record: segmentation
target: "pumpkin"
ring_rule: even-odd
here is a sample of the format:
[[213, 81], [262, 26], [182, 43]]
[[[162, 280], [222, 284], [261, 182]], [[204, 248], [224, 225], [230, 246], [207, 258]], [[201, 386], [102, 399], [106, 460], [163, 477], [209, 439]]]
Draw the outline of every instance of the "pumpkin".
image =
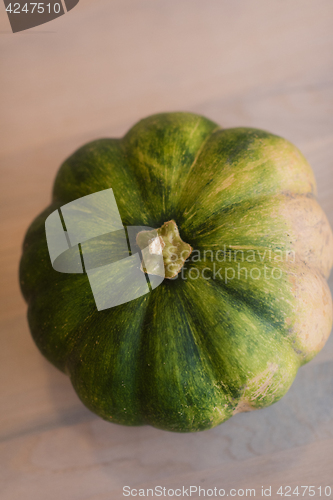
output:
[[[208, 119], [189, 113], [164, 113], [141, 120], [121, 139], [100, 139], [84, 145], [63, 163], [56, 177], [51, 205], [33, 221], [26, 235], [20, 267], [21, 288], [28, 305], [28, 319], [33, 339], [44, 356], [59, 369], [68, 374], [79, 397], [89, 409], [110, 422], [134, 426], [148, 424], [164, 430], [183, 432], [204, 430], [218, 425], [237, 413], [266, 407], [276, 402], [288, 391], [300, 366], [312, 359], [324, 346], [332, 327], [332, 300], [326, 280], [333, 264], [333, 238], [329, 224], [316, 199], [316, 183], [310, 166], [297, 148], [282, 138], [264, 131], [251, 128], [223, 129]], [[148, 228], [135, 235], [139, 248], [155, 245], [166, 271], [157, 287], [149, 287], [148, 292], [112, 307], [97, 308], [87, 271], [82, 273], [60, 272], [53, 268], [46, 240], [45, 221], [59, 208], [95, 193], [106, 192], [111, 187], [123, 226]], [[128, 254], [114, 235], [113, 241], [88, 239], [87, 254], [100, 250], [121, 264]], [[142, 276], [155, 274], [140, 258]], [[177, 263], [168, 275], [169, 265]]]

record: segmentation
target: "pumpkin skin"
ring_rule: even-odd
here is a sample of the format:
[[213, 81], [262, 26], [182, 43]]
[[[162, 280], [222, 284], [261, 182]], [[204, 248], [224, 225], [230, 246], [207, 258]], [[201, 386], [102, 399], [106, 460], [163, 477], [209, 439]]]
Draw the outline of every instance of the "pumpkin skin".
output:
[[[300, 366], [312, 359], [325, 344], [332, 327], [332, 300], [326, 280], [333, 264], [333, 236], [328, 222], [316, 199], [316, 183], [311, 168], [297, 148], [282, 138], [260, 130], [247, 128], [222, 129], [210, 120], [190, 113], [166, 113], [152, 116], [140, 121], [121, 139], [101, 139], [83, 146], [62, 164], [55, 180], [52, 203], [31, 225], [25, 238], [20, 268], [21, 290], [28, 304], [28, 320], [35, 343], [46, 358], [69, 376], [79, 397], [88, 408], [106, 420], [125, 425], [150, 425], [170, 431], [187, 432], [204, 430], [222, 423], [236, 413], [266, 407], [279, 400], [288, 390]], [[87, 275], [59, 273], [52, 268], [45, 237], [45, 221], [49, 214], [66, 203], [111, 187], [114, 193], [123, 225], [159, 228], [167, 221], [176, 220], [181, 238], [195, 249], [176, 278], [164, 281], [147, 295], [110, 309], [97, 311]], [[241, 250], [249, 255], [261, 255], [254, 262], [243, 258]], [[226, 268], [228, 277], [235, 271], [236, 279], [225, 280]], [[273, 268], [278, 269], [279, 279], [272, 277]], [[281, 259], [281, 253], [295, 257]], [[271, 256], [263, 259], [265, 251]]]

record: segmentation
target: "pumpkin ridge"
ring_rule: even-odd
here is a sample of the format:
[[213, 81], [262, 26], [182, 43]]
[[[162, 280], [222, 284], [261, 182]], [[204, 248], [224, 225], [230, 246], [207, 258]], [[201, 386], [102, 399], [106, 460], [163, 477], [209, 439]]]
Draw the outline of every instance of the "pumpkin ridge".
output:
[[[152, 292], [152, 298], [146, 311], [144, 330], [146, 336], [142, 339], [141, 364], [141, 396], [142, 408], [146, 423], [163, 429], [183, 432], [201, 430], [214, 426], [231, 416], [228, 400], [221, 388], [214, 384], [215, 377], [211, 364], [203, 365], [203, 360], [189, 321], [189, 311], [185, 307], [181, 298], [182, 292], [182, 285], [171, 281], [163, 287], [159, 287]], [[156, 335], [156, 326], [158, 321], [163, 321], [164, 328]], [[217, 412], [213, 419], [210, 408], [219, 406], [222, 413]], [[168, 308], [161, 306], [162, 298], [169, 304]], [[171, 316], [166, 313], [166, 309], [170, 310], [171, 306], [173, 312]], [[181, 359], [182, 370], [179, 370], [179, 363]], [[168, 317], [170, 321], [164, 321]], [[205, 417], [209, 416], [208, 421]]]
[[[326, 279], [333, 264], [333, 239], [329, 223], [316, 198], [313, 194], [300, 194], [294, 195], [283, 193], [272, 197], [268, 196], [262, 197], [260, 201], [251, 202], [245, 201], [232, 208], [213, 214], [195, 228], [195, 237], [191, 242], [192, 246], [208, 251], [216, 251], [220, 248], [247, 250], [252, 248], [254, 252], [265, 249], [270, 252], [279, 252], [289, 256], [290, 260], [295, 260], [296, 256], [311, 267], [318, 269]], [[185, 235], [191, 233], [188, 227], [182, 230]], [[257, 221], [260, 216], [260, 223]]]
[[[255, 208], [263, 202], [273, 200], [277, 198], [285, 197], [286, 200], [290, 198], [306, 198], [310, 200], [317, 200], [316, 196], [312, 193], [306, 193], [294, 195], [292, 192], [283, 191], [274, 195], [264, 194], [266, 195], [260, 195], [257, 197], [245, 198], [241, 201], [233, 203], [229, 205], [225, 206], [218, 211], [218, 213], [214, 212], [203, 222], [201, 222], [200, 226], [191, 226], [191, 230], [195, 230], [201, 240], [204, 237], [217, 231], [223, 227], [223, 224], [217, 227], [214, 227], [210, 233], [202, 233], [206, 225], [211, 223], [214, 224], [215, 220], [219, 217], [228, 216], [228, 214], [236, 209], [242, 211], [246, 214], [249, 211], [247, 210]], [[183, 228], [184, 232], [190, 230], [184, 221]], [[251, 202], [252, 203], [252, 207], [245, 206]]]
[[[205, 138], [197, 152], [195, 157], [191, 165], [186, 177], [183, 181], [184, 186], [181, 191], [179, 195], [179, 199], [181, 199], [184, 193], [185, 189], [185, 185], [187, 180], [190, 176], [192, 171], [196, 164], [201, 154], [204, 150], [206, 145], [211, 138], [217, 131], [221, 130], [221, 126], [216, 126], [216, 128], [211, 131], [210, 135], [209, 135]], [[177, 210], [178, 206], [176, 209]]]
[[[188, 321], [191, 333], [194, 341], [198, 349], [201, 358], [205, 358], [206, 362], [205, 365], [209, 367], [211, 372], [212, 380], [212, 384], [220, 390], [224, 397], [230, 400], [229, 405], [230, 407], [233, 403], [231, 402], [235, 400], [239, 397], [240, 390], [236, 387], [227, 386], [224, 381], [221, 385], [221, 373], [221, 367], [219, 368], [216, 361], [214, 361], [214, 355], [210, 352], [209, 347], [209, 343], [205, 343], [203, 334], [200, 335], [200, 331], [204, 329], [202, 324], [198, 329], [198, 326], [194, 321], [195, 314], [188, 316]], [[206, 332], [208, 339], [210, 334]], [[189, 306], [190, 302], [187, 303], [187, 309]], [[183, 309], [186, 309], [185, 305]], [[185, 299], [182, 301], [185, 302]]]
[[[332, 314], [332, 303], [330, 291], [325, 278], [320, 271], [308, 265], [298, 258], [293, 264], [284, 262], [281, 266], [283, 281], [269, 280], [276, 285], [276, 289], [272, 288], [270, 293], [264, 288], [254, 288], [254, 280], [250, 286], [246, 280], [230, 280], [227, 286], [219, 277], [213, 281], [218, 286], [225, 290], [228, 295], [233, 296], [239, 303], [243, 303], [255, 311], [260, 310], [260, 316], [266, 323], [268, 332], [268, 326], [274, 326], [287, 341], [298, 357], [300, 364], [305, 364], [317, 353], [321, 350], [327, 339], [331, 330], [333, 321]], [[238, 262], [227, 262], [227, 266], [238, 266]], [[203, 263], [195, 264], [191, 263], [193, 267], [203, 267]], [[205, 262], [206, 269], [212, 266], [210, 262]], [[311, 304], [314, 300], [318, 301], [315, 308]], [[313, 289], [318, 291], [311, 299]], [[236, 288], [240, 282], [242, 289]], [[242, 260], [239, 265], [244, 266], [245, 264]], [[264, 264], [256, 262], [257, 267]], [[308, 308], [310, 303], [313, 308]], [[313, 317], [317, 318], [316, 324]], [[298, 280], [294, 279], [298, 275]]]
[[65, 160], [58, 171], [54, 184], [52, 196], [54, 201], [63, 200], [65, 204], [92, 193], [112, 188], [120, 215], [124, 226], [133, 225], [150, 225], [154, 220], [142, 198], [141, 192], [139, 188], [139, 181], [133, 174], [133, 170], [127, 159], [123, 149], [123, 139], [100, 139], [89, 143], [81, 147]]
[[[272, 303], [271, 301], [264, 303], [262, 302], [258, 303], [258, 297], [254, 297], [255, 293], [253, 290], [253, 298], [250, 294], [251, 292], [247, 289], [243, 290], [239, 290], [236, 288], [232, 288], [223, 282], [225, 281], [218, 279], [213, 280], [217, 287], [223, 289], [226, 294], [234, 299], [239, 301], [250, 308], [256, 316], [259, 309], [260, 311], [260, 317], [258, 314], [258, 318], [263, 318], [267, 326], [273, 326], [276, 331], [283, 333], [281, 329], [284, 325], [284, 313], [281, 308], [277, 303], [275, 308], [272, 307]], [[272, 321], [272, 315], [277, 313], [281, 313], [277, 316], [275, 316], [275, 321]], [[284, 331], [284, 335], [286, 336], [289, 334]], [[262, 294], [264, 299], [267, 294]]]
[[[263, 195], [272, 196], [281, 192], [300, 193], [315, 193], [316, 189], [315, 180], [311, 168], [299, 150], [287, 141], [277, 136], [254, 129], [222, 129], [211, 136], [206, 145], [190, 176], [186, 181], [183, 188], [189, 194], [181, 200], [178, 209], [181, 214], [180, 224], [185, 230], [189, 225], [193, 231], [196, 225], [203, 223], [212, 212], [212, 207], [215, 212], [220, 212], [224, 208], [246, 199], [254, 201]], [[245, 139], [248, 130], [251, 138]], [[236, 148], [236, 152], [229, 151], [231, 147]], [[261, 139], [256, 134], [263, 134]], [[247, 147], [250, 140], [251, 148]], [[232, 164], [230, 158], [231, 153], [233, 160]], [[189, 222], [195, 220], [195, 225]]]
[[154, 219], [152, 227], [160, 227], [165, 221], [173, 219], [179, 224], [177, 217], [177, 208], [184, 177], [185, 177], [203, 143], [211, 134], [212, 130], [217, 130], [218, 126], [206, 118], [190, 113], [182, 112], [173, 114], [172, 120], [169, 113], [161, 113], [142, 120], [132, 127], [122, 139], [122, 146], [127, 161], [134, 176], [140, 179], [140, 190], [141, 196], [145, 202], [145, 206], [149, 205], [149, 212], [154, 214]]
[[[196, 301], [191, 307], [192, 313], [189, 320], [191, 324], [202, 317], [202, 325], [198, 332], [200, 339], [200, 344], [203, 348], [203, 352], [208, 353], [208, 359], [212, 360], [216, 380], [223, 389], [226, 396], [229, 400], [229, 407], [233, 412], [240, 403], [245, 393], [249, 380], [260, 373], [260, 365], [264, 371], [270, 359], [274, 359], [270, 351], [275, 352], [275, 358], [280, 359], [275, 371], [287, 374], [285, 360], [293, 367], [290, 373], [293, 380], [301, 361], [296, 355], [287, 338], [279, 339], [280, 329], [274, 327], [271, 322], [267, 322], [254, 311], [252, 306], [247, 304], [240, 306], [238, 300], [231, 296], [228, 291], [224, 291], [225, 299], [224, 306], [220, 313], [220, 322], [228, 321], [224, 327], [224, 334], [218, 333], [220, 327], [216, 324], [215, 333], [211, 331], [210, 312], [202, 306], [198, 312], [200, 302]], [[242, 314], [251, 318], [251, 322], [255, 321], [257, 330], [250, 329], [243, 339], [235, 333], [238, 327], [237, 318]], [[223, 359], [222, 350], [226, 349], [233, 362], [230, 366], [230, 361], [222, 368]], [[291, 383], [289, 375], [286, 380], [286, 385], [279, 389], [280, 398], [288, 389]], [[260, 356], [260, 348], [255, 348], [263, 341], [269, 352]], [[253, 365], [253, 357], [256, 350], [258, 359], [257, 364]], [[216, 288], [216, 292], [220, 294], [218, 285], [212, 282], [211, 286]], [[254, 370], [251, 377], [247, 370]], [[218, 334], [218, 341], [213, 338]], [[233, 349], [228, 345], [233, 342]], [[237, 354], [241, 349], [240, 358]], [[269, 333], [268, 337], [265, 332]], [[264, 405], [259, 402], [260, 406]]]
[[[115, 323], [109, 310], [103, 311], [105, 319], [104, 326], [108, 324], [108, 330], [103, 333], [103, 320], [95, 313], [85, 327], [86, 332], [77, 339], [76, 348], [69, 354], [67, 365], [67, 371], [70, 376], [73, 386], [80, 398], [86, 406], [106, 420], [125, 425], [143, 425], [145, 421], [140, 394], [140, 356], [143, 333], [140, 328], [144, 322], [150, 297], [146, 295], [130, 303], [126, 303], [116, 307], [114, 313], [123, 319], [134, 311], [139, 315], [140, 324], [133, 320], [132, 324], [127, 324], [125, 329], [121, 330], [114, 327]], [[87, 359], [91, 359], [92, 350], [96, 351], [96, 361], [93, 371]], [[143, 309], [139, 312], [138, 303]]]

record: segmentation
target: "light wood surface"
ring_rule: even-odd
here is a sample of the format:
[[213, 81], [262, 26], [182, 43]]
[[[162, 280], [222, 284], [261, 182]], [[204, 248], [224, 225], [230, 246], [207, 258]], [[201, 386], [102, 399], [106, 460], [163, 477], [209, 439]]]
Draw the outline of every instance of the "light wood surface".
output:
[[62, 160], [85, 141], [104, 136], [120, 136], [140, 118], [159, 111], [185, 110], [203, 114], [226, 127], [243, 125], [264, 128], [288, 138], [302, 150], [312, 165], [317, 178], [320, 202], [333, 225], [333, 2], [328, 0], [82, 0], [71, 12], [43, 26], [13, 35], [2, 4], [0, 8], [1, 80], [1, 152], [0, 335], [0, 499], [7, 500], [116, 500], [123, 498], [122, 486], [150, 488], [160, 485], [171, 488], [194, 485], [204, 488], [256, 488], [256, 497], [261, 497], [261, 487], [272, 487], [272, 498], [281, 498], [276, 492], [279, 486], [333, 486], [333, 337], [315, 360], [301, 369], [290, 391], [280, 402], [265, 410], [238, 415], [215, 429], [192, 435], [172, 434], [148, 427], [128, 428], [106, 423], [85, 409], [73, 391], [69, 379], [45, 361], [31, 340], [26, 319], [26, 306], [20, 294], [17, 275], [23, 237], [32, 218], [48, 204], [55, 173]]

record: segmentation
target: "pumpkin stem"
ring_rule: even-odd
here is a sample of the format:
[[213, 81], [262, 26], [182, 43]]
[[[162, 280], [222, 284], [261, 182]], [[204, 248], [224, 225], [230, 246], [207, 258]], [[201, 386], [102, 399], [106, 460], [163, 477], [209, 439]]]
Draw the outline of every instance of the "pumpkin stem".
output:
[[[180, 271], [192, 251], [192, 247], [181, 239], [177, 225], [174, 220], [170, 220], [162, 225], [159, 229], [151, 231], [142, 231], [137, 234], [136, 241], [141, 250], [144, 250], [144, 261], [141, 266], [142, 270], [147, 273], [155, 275], [163, 276], [170, 279], [176, 276]], [[160, 256], [163, 256], [164, 271], [161, 267], [161, 261]]]

